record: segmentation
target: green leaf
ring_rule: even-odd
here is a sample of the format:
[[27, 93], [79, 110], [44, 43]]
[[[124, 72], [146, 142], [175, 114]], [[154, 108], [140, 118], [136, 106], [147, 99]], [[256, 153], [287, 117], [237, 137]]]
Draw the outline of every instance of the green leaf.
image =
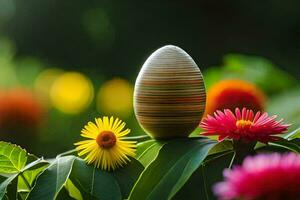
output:
[[17, 188], [16, 183], [16, 178], [18, 175], [19, 174], [14, 174], [6, 178], [2, 177], [0, 177], [0, 199], [2, 199], [5, 195], [7, 191], [10, 184], [12, 184], [12, 190], [14, 190], [15, 192], [9, 192], [11, 193], [7, 195], [10, 197], [12, 196], [16, 197], [16, 192], [15, 188], [16, 189]]
[[290, 151], [297, 152], [295, 153], [300, 153], [300, 146], [297, 145], [297, 144], [290, 141], [286, 140], [282, 138], [281, 140], [272, 142], [269, 142], [268, 145], [272, 147], [272, 146], [279, 147], [286, 149]]
[[83, 198], [80, 191], [79, 190], [73, 183], [69, 178], [66, 183], [65, 187], [68, 192], [69, 196], [73, 198], [74, 199], [79, 200], [83, 200]]
[[[139, 145], [138, 146], [138, 153], [137, 158], [145, 167], [149, 165], [157, 156], [159, 151], [163, 146], [166, 142], [167, 141], [160, 141], [152, 140], [143, 143]], [[140, 149], [145, 149], [144, 151]]]
[[136, 156], [134, 157], [138, 158], [142, 153], [143, 155], [143, 152], [153, 144], [157, 141], [153, 139], [151, 140], [150, 140], [138, 143], [137, 146]]
[[141, 163], [134, 159], [131, 159], [131, 162], [123, 167], [124, 168], [119, 168], [119, 169], [113, 172], [112, 172], [118, 183], [121, 190], [123, 199], [127, 198], [128, 197], [131, 190], [137, 180], [144, 169], [143, 165]]
[[224, 169], [229, 168], [230, 168], [232, 163], [234, 159], [235, 154], [233, 151], [230, 151], [209, 159], [204, 162], [202, 166], [202, 172], [204, 187], [205, 187], [207, 191], [206, 193], [208, 197], [209, 195], [209, 199], [214, 199], [214, 194], [213, 196], [212, 188], [215, 183], [223, 180], [223, 173]]
[[213, 194], [212, 189], [213, 185], [217, 182], [221, 181], [223, 178], [223, 173], [224, 169], [229, 167], [234, 156], [234, 152], [230, 151], [217, 156], [211, 157], [206, 159], [201, 165], [193, 174], [189, 180], [181, 189], [175, 196], [173, 199], [175, 200], [190, 199], [202, 199], [200, 200], [209, 199], [216, 199]]
[[209, 151], [208, 155], [211, 155], [221, 153], [227, 151], [233, 150], [233, 144], [231, 140], [225, 140], [223, 141], [218, 143]]
[[71, 197], [69, 193], [65, 187], [63, 187], [58, 194], [56, 198], [56, 200], [73, 200], [75, 199]]
[[[49, 164], [49, 163], [41, 158], [30, 163], [24, 167], [22, 174], [24, 176], [19, 176], [18, 179], [18, 192], [22, 192], [23, 194], [21, 195], [26, 195], [23, 193], [30, 192], [30, 188], [28, 188], [27, 184], [30, 184], [28, 185], [33, 186], [34, 182], [39, 174], [45, 170], [45, 169]], [[24, 180], [25, 179], [27, 180]]]
[[132, 158], [130, 163], [123, 167], [112, 172], [104, 171], [95, 167], [91, 165], [87, 165], [84, 160], [78, 158], [75, 160], [72, 172], [70, 178], [74, 185], [80, 190], [82, 195], [84, 199], [91, 199], [91, 198], [104, 200], [125, 199], [128, 195], [135, 182], [142, 171], [143, 167], [139, 162]]
[[[24, 184], [28, 182], [24, 175], [30, 172], [30, 169], [35, 169], [37, 164], [41, 162], [39, 158], [37, 161], [35, 156], [31, 154], [27, 154], [26, 151], [18, 146], [8, 143], [4, 142], [0, 142], [0, 148], [1, 146], [0, 155], [0, 173], [5, 174], [8, 178], [2, 182], [1, 191], [1, 195], [6, 192], [9, 199], [16, 199], [19, 186], [21, 191], [25, 188], [29, 192], [30, 188], [28, 184]], [[27, 161], [30, 163], [26, 165]]]
[[76, 157], [74, 156], [66, 156], [64, 157], [57, 157], [38, 177], [36, 182], [35, 185], [32, 190], [29, 194], [27, 199], [30, 200], [41, 200], [39, 199], [48, 200], [53, 200], [58, 194], [60, 190], [61, 190], [68, 179], [71, 172], [74, 161]]
[[75, 160], [72, 172], [70, 178], [74, 185], [80, 190], [82, 195], [84, 199], [91, 199], [92, 196], [94, 199], [109, 200], [118, 200], [122, 199], [121, 189], [120, 188], [117, 181], [111, 173], [106, 171], [101, 170], [91, 165], [87, 165], [84, 160], [78, 158]]
[[193, 173], [197, 170], [207, 155], [209, 151], [217, 142], [211, 140], [200, 138], [188, 138], [186, 139], [178, 139], [172, 140], [165, 144], [161, 149], [156, 159], [145, 169], [136, 183], [129, 197], [130, 200], [151, 199], [155, 200], [160, 199], [171, 199], [181, 188], [188, 180]]
[[300, 138], [300, 127], [290, 133], [286, 134], [284, 137], [285, 139], [290, 140], [298, 138]]
[[22, 192], [18, 192], [19, 198], [18, 200], [25, 200], [27, 198], [28, 194], [28, 192], [24, 192], [20, 191]]
[[[7, 195], [8, 199], [12, 200], [17, 199], [18, 194], [17, 189], [17, 184], [18, 182], [17, 177], [15, 178], [13, 178], [7, 188], [6, 197]], [[14, 175], [11, 176], [14, 177]]]
[[20, 147], [16, 145], [11, 144], [6, 142], [0, 141], [0, 173], [8, 173], [6, 174], [16, 173], [20, 172], [25, 165], [27, 161], [27, 154], [25, 150]]

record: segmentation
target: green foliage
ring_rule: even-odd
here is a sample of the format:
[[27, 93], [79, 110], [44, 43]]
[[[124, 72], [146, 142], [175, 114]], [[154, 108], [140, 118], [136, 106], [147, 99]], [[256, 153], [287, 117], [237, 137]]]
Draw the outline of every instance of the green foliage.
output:
[[266, 93], [271, 94], [282, 91], [292, 86], [297, 81], [288, 74], [283, 71], [279, 70], [279, 68], [265, 58], [254, 56], [250, 56], [234, 54], [230, 54], [224, 57], [225, 70], [234, 73], [237, 77], [241, 77], [256, 84], [266, 92]]
[[10, 173], [8, 174], [20, 172], [25, 165], [27, 161], [26, 151], [15, 145], [13, 145], [9, 143], [3, 142], [1, 140], [0, 145], [0, 173]]
[[223, 59], [224, 64], [220, 67], [213, 67], [208, 70], [204, 72], [205, 82], [208, 89], [211, 85], [222, 79], [241, 79], [252, 82], [260, 87], [264, 91], [268, 94], [276, 94], [294, 86], [296, 84], [296, 80], [291, 76], [287, 73], [281, 70], [276, 66], [268, 60], [264, 58], [256, 56], [251, 56], [236, 54], [227, 54]]
[[18, 191], [23, 192], [29, 192], [30, 184], [37, 175], [38, 173], [38, 168], [46, 164], [42, 159], [35, 160], [35, 157], [30, 154], [27, 154], [25, 150], [18, 146], [8, 143], [0, 141], [0, 173], [3, 174], [0, 186], [0, 199], [2, 199], [6, 194], [6, 198], [11, 199], [16, 199]]
[[193, 139], [178, 139], [167, 142], [161, 149], [156, 159], [145, 169], [136, 183], [128, 199], [136, 200], [143, 199], [169, 199], [173, 197], [188, 180], [193, 173], [197, 170], [207, 155], [210, 149], [215, 145], [215, 141], [208, 140], [201, 138]]
[[150, 140], [139, 144], [137, 150], [137, 154], [136, 156], [139, 161], [146, 167], [147, 166], [156, 158], [158, 154], [160, 149], [163, 147], [166, 142], [167, 141], [162, 141]]
[[292, 151], [296, 153], [300, 153], [300, 146], [292, 142], [288, 141], [284, 139], [280, 139], [282, 140], [271, 142], [270, 141], [269, 145], [272, 146], [283, 148], [287, 150]]
[[287, 122], [292, 124], [291, 128], [289, 129], [295, 129], [300, 126], [300, 88], [298, 87], [293, 89], [277, 95], [272, 98], [269, 102], [267, 110], [270, 114], [275, 114], [279, 116], [285, 120]]
[[[16, 178], [18, 175], [19, 174], [14, 174], [10, 176], [6, 178], [6, 179], [2, 177], [1, 180], [2, 178], [0, 186], [0, 199], [1, 199], [6, 195], [6, 191], [7, 191], [9, 186], [10, 187], [17, 188], [15, 187], [16, 183]], [[14, 191], [12, 192], [10, 192], [7, 194], [9, 197], [16, 197], [16, 192]], [[13, 199], [15, 198], [11, 198]]]
[[73, 197], [71, 198], [78, 200], [83, 200], [83, 198], [80, 191], [79, 190], [73, 183], [70, 179], [68, 180], [67, 181], [65, 187], [65, 189], [68, 193], [69, 197]]
[[195, 172], [194, 172], [189, 180], [180, 190], [174, 197], [175, 200], [188, 199], [200, 199], [202, 200], [215, 199], [211, 189], [215, 183], [222, 180], [223, 176], [223, 169], [230, 167], [232, 160], [234, 156], [234, 151], [228, 151], [221, 154], [216, 154], [207, 158]]
[[56, 198], [56, 200], [74, 200], [74, 198], [70, 196], [70, 194], [66, 188], [64, 186], [64, 189], [63, 187]]
[[270, 142], [267, 144], [259, 143], [257, 144], [255, 149], [258, 151], [277, 151], [282, 152], [291, 151], [296, 153], [300, 153], [300, 137], [299, 139], [300, 133], [300, 127], [295, 130], [291, 132], [284, 135], [284, 137], [279, 139], [280, 140]]
[[90, 165], [86, 165], [85, 161], [81, 159], [77, 158], [74, 163], [70, 178], [74, 185], [80, 190], [82, 195], [85, 199], [89, 198], [96, 199], [110, 200], [119, 199], [125, 199], [128, 195], [133, 185], [142, 171], [143, 167], [139, 162], [132, 158], [130, 163], [122, 168], [112, 172], [103, 171]]
[[146, 199], [150, 200], [163, 199], [173, 199], [177, 200], [186, 199], [216, 199], [212, 191], [214, 184], [222, 180], [224, 169], [229, 168], [241, 162], [245, 156], [265, 151], [291, 151], [300, 153], [300, 139], [297, 138], [299, 131], [298, 129], [290, 133], [286, 134], [286, 138], [266, 144], [257, 144], [255, 150], [242, 152], [234, 146], [232, 141], [226, 140], [219, 143], [211, 139], [200, 137], [196, 137], [158, 141], [154, 140], [145, 141], [138, 144], [137, 154], [136, 159], [131, 158], [131, 162], [114, 171], [105, 171], [95, 167], [94, 165], [87, 165], [84, 160], [75, 156], [69, 154], [75, 151], [70, 151], [60, 154], [55, 159], [45, 160], [42, 158], [38, 158], [19, 147], [5, 142], [0, 142], [1, 156], [0, 168], [1, 172], [0, 177], [0, 199], [6, 199], [11, 200], [18, 199], [22, 200], [49, 199], [66, 200], [70, 199], [81, 200], [85, 199], [92, 200], [120, 200], [124, 199], [133, 200]]
[[[34, 183], [35, 179], [49, 164], [48, 162], [42, 159], [39, 159], [27, 165], [23, 171], [22, 175], [24, 176], [20, 177], [19, 176], [18, 185], [18, 191], [28, 192], [30, 191], [27, 185], [27, 182], [31, 187]], [[26, 182], [24, 181], [26, 180]], [[25, 177], [25, 180], [24, 179]]]
[[50, 165], [38, 178], [35, 185], [32, 190], [29, 194], [27, 199], [30, 200], [41, 199], [50, 200], [55, 199], [56, 196], [60, 191], [63, 187], [70, 175], [73, 163], [76, 157], [74, 156], [68, 156], [64, 157], [59, 157], [53, 161]]
[[231, 151], [233, 150], [233, 142], [229, 140], [225, 140], [221, 142], [216, 144], [213, 148], [211, 148], [208, 154], [208, 155], [212, 155], [217, 154], [224, 152]]
[[286, 134], [284, 138], [290, 140], [298, 138], [300, 138], [300, 127], [290, 133]]
[[4, 198], [9, 199], [25, 199], [29, 200], [40, 199], [75, 199], [79, 200], [86, 199], [123, 199], [127, 198], [135, 182], [144, 168], [138, 161], [132, 158], [130, 163], [123, 167], [115, 171], [109, 172], [96, 168], [92, 165], [87, 165], [83, 159], [70, 155], [62, 156], [67, 153], [59, 154], [56, 158], [47, 161], [42, 158], [37, 158], [19, 147], [5, 142], [1, 142], [1, 163], [0, 168], [2, 176], [0, 176], [0, 199]]

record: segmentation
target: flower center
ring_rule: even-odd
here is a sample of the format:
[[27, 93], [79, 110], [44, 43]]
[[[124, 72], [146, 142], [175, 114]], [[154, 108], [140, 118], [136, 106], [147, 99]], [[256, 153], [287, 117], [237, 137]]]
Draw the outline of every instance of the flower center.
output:
[[108, 148], [106, 149], [113, 147], [115, 145], [116, 141], [116, 137], [114, 133], [110, 131], [104, 131], [100, 133], [99, 134], [96, 139], [97, 144], [101, 147], [104, 148]]
[[236, 122], [236, 126], [239, 128], [248, 128], [252, 126], [253, 124], [253, 122], [249, 120], [239, 120]]

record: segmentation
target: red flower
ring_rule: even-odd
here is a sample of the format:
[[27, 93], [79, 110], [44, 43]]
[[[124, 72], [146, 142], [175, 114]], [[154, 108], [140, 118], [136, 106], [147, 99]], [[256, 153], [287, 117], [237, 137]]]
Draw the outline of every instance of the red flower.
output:
[[200, 127], [204, 130], [203, 135], [209, 136], [213, 135], [217, 135], [219, 136], [218, 140], [221, 141], [226, 138], [235, 139], [233, 140], [255, 141], [266, 142], [274, 140], [279, 138], [273, 135], [281, 134], [290, 126], [286, 124], [282, 124], [282, 119], [278, 121], [275, 120], [277, 116], [273, 116], [269, 117], [267, 113], [262, 113], [258, 112], [254, 115], [253, 111], [243, 108], [242, 113], [239, 108], [236, 108], [234, 113], [228, 109], [225, 109], [224, 112], [218, 110], [214, 113], [214, 117], [209, 115], [201, 122]]
[[232, 112], [237, 107], [241, 109], [245, 107], [245, 108], [253, 110], [255, 112], [264, 110], [266, 102], [266, 98], [263, 92], [257, 87], [253, 84], [249, 82], [242, 80], [232, 80], [223, 80], [218, 82], [214, 85], [208, 90], [207, 99], [206, 111], [204, 117], [208, 114], [212, 115], [216, 110], [230, 109]]
[[299, 199], [300, 173], [300, 155], [293, 153], [285, 154], [281, 155], [277, 153], [271, 154], [263, 154], [252, 157], [247, 157], [241, 166], [234, 167], [233, 170], [225, 169], [224, 173], [225, 181], [215, 185], [214, 190], [215, 194], [222, 200], [231, 200], [235, 199], [250, 200], [294, 200]]
[[22, 89], [14, 89], [7, 91], [3, 91], [0, 95], [0, 129], [2, 133], [6, 132], [12, 134], [12, 130], [19, 129], [20, 132], [24, 132], [23, 128], [35, 128], [39, 126], [42, 119], [43, 114], [43, 110], [40, 104], [36, 99], [32, 93], [26, 90]]

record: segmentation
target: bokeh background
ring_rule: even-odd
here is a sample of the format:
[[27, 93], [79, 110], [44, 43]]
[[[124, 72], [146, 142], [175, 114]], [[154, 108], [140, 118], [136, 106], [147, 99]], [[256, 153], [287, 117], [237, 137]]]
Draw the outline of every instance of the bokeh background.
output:
[[230, 78], [244, 79], [257, 85], [268, 97], [266, 110], [284, 118], [293, 125], [291, 129], [295, 129], [300, 123], [300, 2], [288, 0], [248, 1], [183, 0], [165, 1], [128, 1], [108, 0], [98, 1], [68, 0], [63, 1], [53, 0], [0, 0], [0, 135], [1, 139], [18, 143], [37, 155], [52, 156], [60, 152], [73, 148], [73, 143], [79, 139], [80, 131], [87, 122], [103, 115], [113, 115], [125, 120], [132, 131], [132, 135], [144, 134], [134, 116], [132, 106], [132, 96], [135, 79], [144, 61], [156, 49], [167, 44], [173, 44], [181, 47], [190, 54], [203, 72], [207, 89], [220, 80]]

